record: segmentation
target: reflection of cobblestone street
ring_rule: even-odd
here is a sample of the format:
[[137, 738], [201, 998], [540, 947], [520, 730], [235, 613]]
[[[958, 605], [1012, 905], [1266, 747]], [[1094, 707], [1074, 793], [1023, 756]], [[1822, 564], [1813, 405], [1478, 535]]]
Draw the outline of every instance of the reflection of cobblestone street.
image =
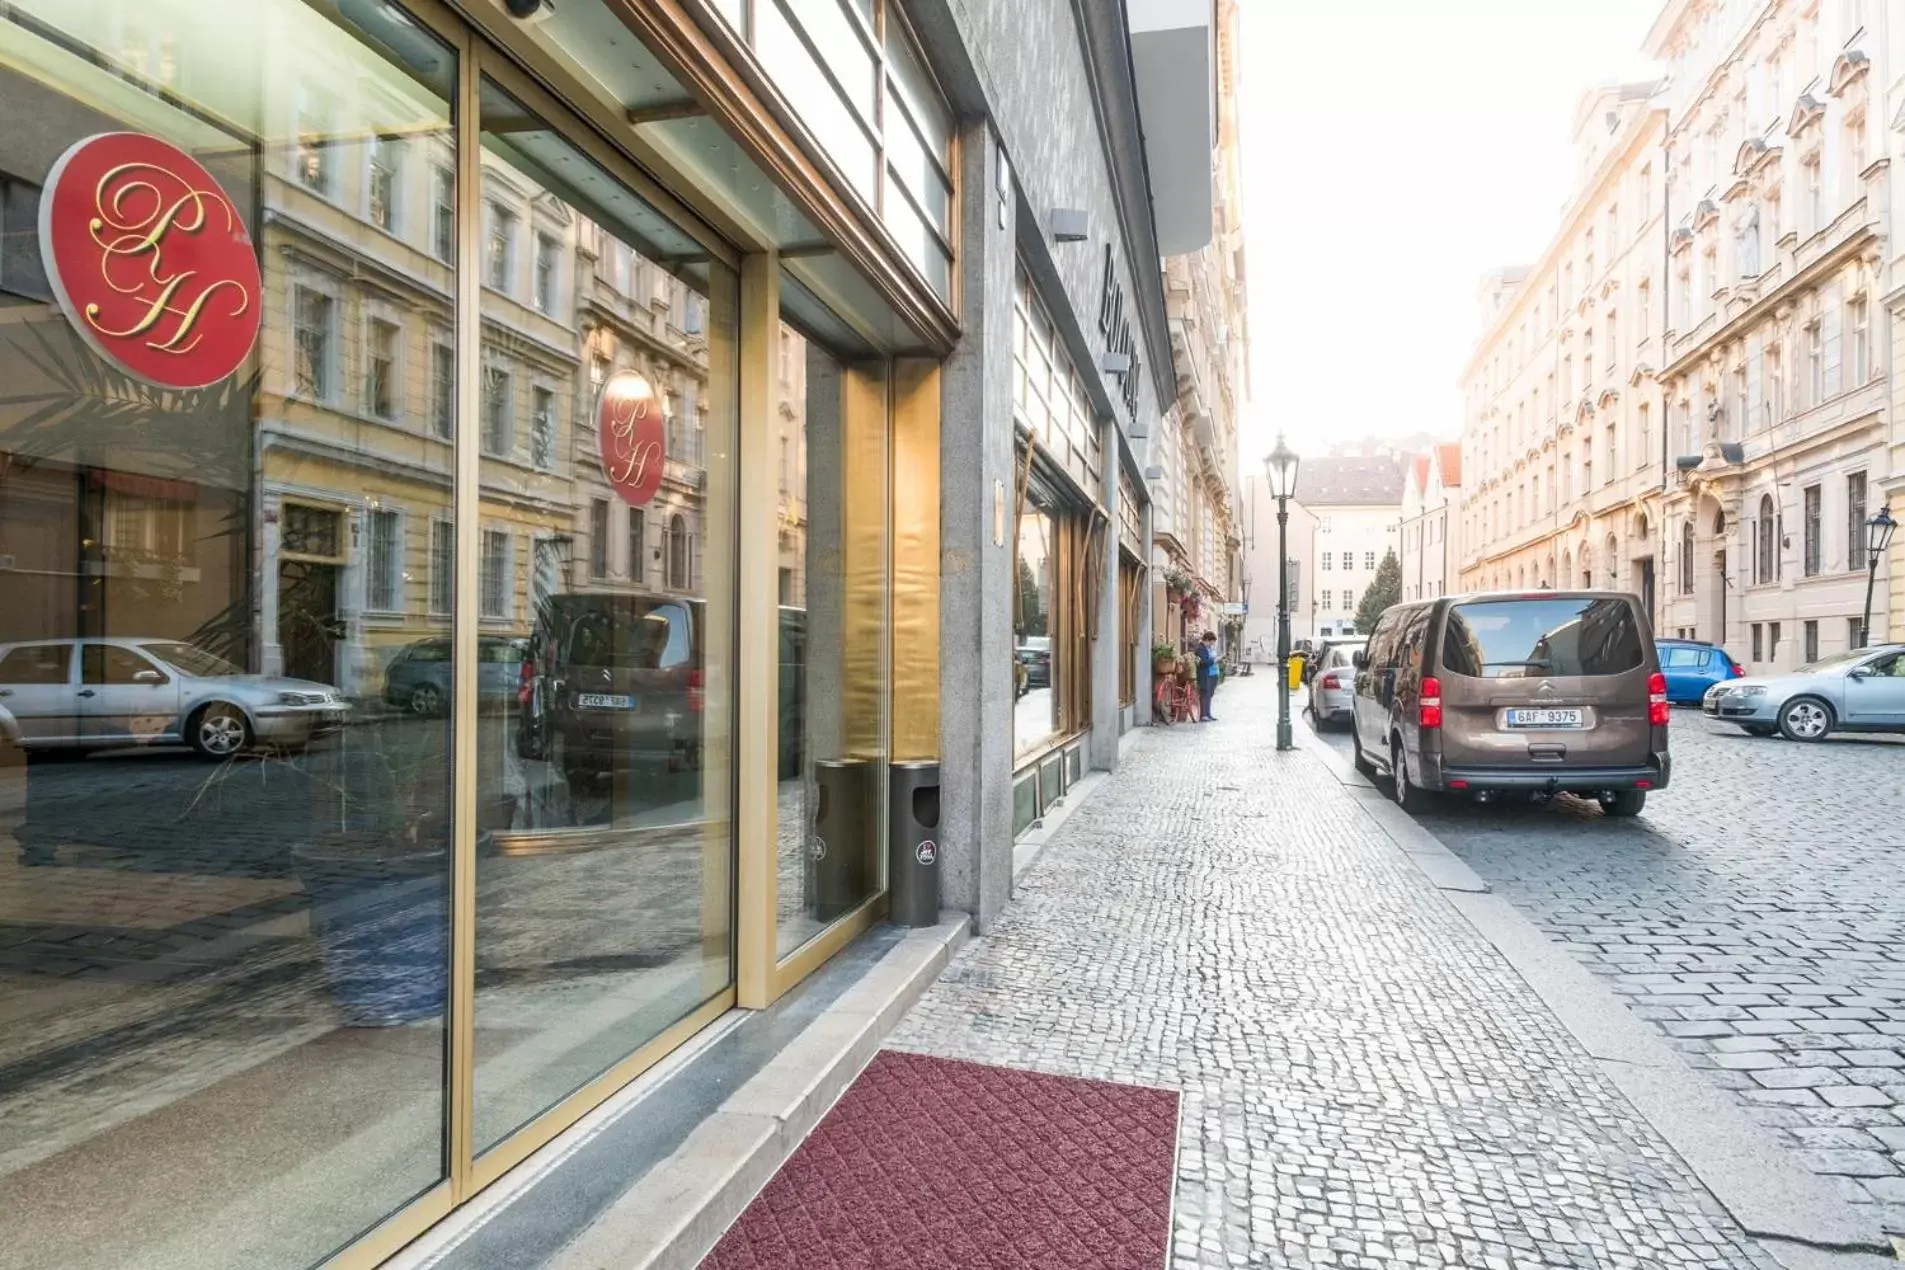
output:
[[1174, 1267], [1753, 1267], [1771, 1264], [1500, 954], [1415, 869], [1314, 754], [1273, 751], [1273, 676], [1227, 684], [1222, 724], [1141, 733], [1116, 777], [1074, 812], [1019, 884], [1015, 901], [985, 938], [969, 944], [893, 1036], [900, 1049], [1183, 1091]]

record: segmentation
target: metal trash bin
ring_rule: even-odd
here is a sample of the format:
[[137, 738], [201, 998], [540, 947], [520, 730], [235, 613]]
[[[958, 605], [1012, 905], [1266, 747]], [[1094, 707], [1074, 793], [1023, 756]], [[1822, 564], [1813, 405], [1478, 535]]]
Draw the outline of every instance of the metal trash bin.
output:
[[937, 762], [919, 761], [892, 763], [889, 770], [889, 919], [894, 925], [917, 927], [937, 925], [939, 918], [941, 887], [939, 866], [942, 852], [938, 843], [940, 814], [940, 766]]
[[873, 767], [869, 759], [819, 760], [814, 763], [816, 795], [804, 869], [807, 910], [819, 921], [830, 922], [860, 906], [872, 893], [874, 884], [871, 856], [874, 833]]

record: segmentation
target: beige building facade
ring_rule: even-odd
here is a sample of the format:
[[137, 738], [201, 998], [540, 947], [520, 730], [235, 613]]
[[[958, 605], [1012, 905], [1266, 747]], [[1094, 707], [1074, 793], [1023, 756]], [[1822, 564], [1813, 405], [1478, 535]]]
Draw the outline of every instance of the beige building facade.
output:
[[1461, 493], [1461, 448], [1459, 443], [1442, 443], [1413, 459], [1402, 501], [1399, 530], [1402, 601], [1433, 598], [1446, 594], [1456, 578], [1462, 551], [1458, 532], [1462, 522]]
[[1652, 609], [1657, 588], [1661, 403], [1656, 373], [1661, 360], [1661, 202], [1666, 111], [1655, 83], [1602, 86], [1582, 94], [1572, 134], [1582, 177], [1555, 236], [1536, 264], [1496, 272], [1481, 284], [1484, 333], [1464, 372], [1465, 416], [1459, 463], [1463, 480], [1456, 526], [1459, 588], [1472, 590], [1574, 586], [1616, 587], [1639, 593]]
[[[1905, 12], [1881, 3], [1676, 3], [1664, 7], [1646, 49], [1672, 67], [1667, 148], [1670, 279], [1661, 377], [1671, 419], [1662, 525], [1668, 567], [1658, 630], [1722, 642], [1748, 669], [1786, 669], [1859, 644], [1868, 573], [1864, 522], [1897, 487], [1887, 425], [1893, 389], [1883, 321], [1900, 303], [1890, 212], [1900, 192], [1891, 158], [1901, 143], [1894, 116]], [[1880, 560], [1873, 621], [1879, 631], [1887, 626], [1886, 563]]]

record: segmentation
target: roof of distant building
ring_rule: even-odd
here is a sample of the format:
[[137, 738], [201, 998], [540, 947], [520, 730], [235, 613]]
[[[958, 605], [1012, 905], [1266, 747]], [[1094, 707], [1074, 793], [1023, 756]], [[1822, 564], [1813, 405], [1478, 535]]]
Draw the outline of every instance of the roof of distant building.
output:
[[1407, 454], [1391, 454], [1374, 457], [1336, 456], [1302, 459], [1298, 471], [1295, 499], [1306, 506], [1391, 506], [1400, 505], [1410, 460]]
[[1427, 455], [1418, 454], [1412, 459], [1410, 475], [1410, 486], [1418, 491], [1426, 490], [1429, 471], [1429, 461]]
[[1461, 484], [1461, 451], [1459, 443], [1443, 443], [1435, 447], [1436, 462], [1439, 468], [1441, 484], [1446, 488], [1459, 488]]

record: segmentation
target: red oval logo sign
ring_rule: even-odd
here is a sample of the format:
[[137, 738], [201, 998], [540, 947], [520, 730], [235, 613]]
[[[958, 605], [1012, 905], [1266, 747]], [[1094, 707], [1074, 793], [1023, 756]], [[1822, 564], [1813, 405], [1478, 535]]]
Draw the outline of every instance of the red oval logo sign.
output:
[[664, 455], [664, 434], [661, 408], [652, 385], [642, 374], [624, 370], [610, 377], [602, 388], [597, 415], [601, 458], [605, 474], [619, 496], [632, 506], [644, 506], [656, 495], [661, 481]]
[[66, 317], [97, 353], [137, 378], [165, 389], [203, 388], [226, 378], [245, 361], [256, 341], [262, 314], [262, 288], [255, 248], [236, 206], [202, 165], [184, 151], [157, 138], [137, 133], [104, 133], [75, 142], [52, 167], [40, 204], [39, 232], [44, 269]]

